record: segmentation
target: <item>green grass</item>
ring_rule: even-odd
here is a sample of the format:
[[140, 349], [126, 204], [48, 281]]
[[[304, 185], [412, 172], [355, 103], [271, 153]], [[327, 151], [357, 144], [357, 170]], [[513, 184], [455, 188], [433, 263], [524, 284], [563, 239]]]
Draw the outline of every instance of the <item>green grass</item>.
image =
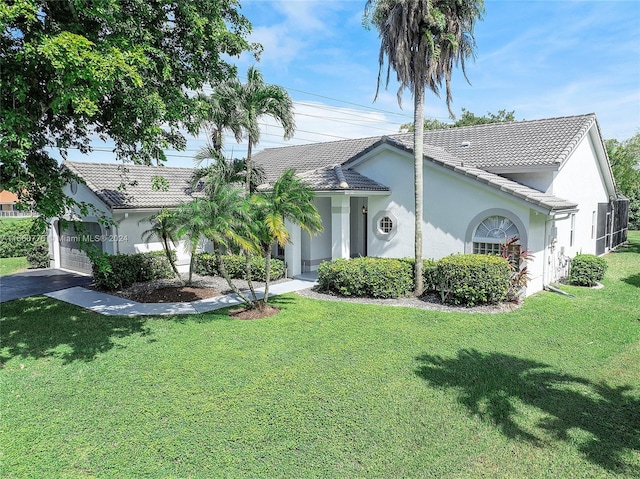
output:
[[29, 267], [29, 264], [26, 257], [16, 257], [12, 258], [0, 258], [0, 276], [16, 273], [21, 271]]
[[523, 307], [509, 314], [489, 315], [422, 311], [412, 309], [317, 301], [290, 294], [273, 300], [282, 310], [278, 316], [255, 321], [232, 320], [222, 312], [194, 316], [108, 318], [40, 296], [2, 304], [2, 380], [1, 477], [6, 478], [240, 478], [244, 477], [335, 478], [603, 478], [640, 477], [640, 233], [631, 234], [632, 245], [607, 257], [610, 267], [600, 290], [564, 286], [575, 298], [544, 292], [527, 299]]

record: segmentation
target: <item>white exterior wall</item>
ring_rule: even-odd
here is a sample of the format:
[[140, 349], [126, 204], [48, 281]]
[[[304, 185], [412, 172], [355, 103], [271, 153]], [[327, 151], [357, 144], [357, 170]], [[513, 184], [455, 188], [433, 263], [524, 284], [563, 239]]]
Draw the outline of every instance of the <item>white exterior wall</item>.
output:
[[[113, 254], [132, 254], [153, 251], [161, 251], [163, 247], [161, 242], [153, 239], [146, 243], [142, 240], [143, 233], [152, 225], [144, 220], [157, 213], [160, 210], [134, 211], [127, 212], [115, 210], [113, 218], [117, 226], [113, 228], [113, 237], [116, 242], [113, 246], [114, 250]], [[176, 247], [171, 246], [176, 251], [178, 271], [182, 272], [187, 272], [189, 267], [190, 257], [190, 246], [188, 240], [181, 240]], [[197, 251], [204, 251], [204, 242], [202, 242]]]
[[[332, 212], [331, 198], [327, 197], [315, 197], [314, 203], [322, 219], [322, 223], [324, 228], [323, 232], [310, 238], [308, 234], [304, 232], [301, 233], [301, 250], [302, 272], [315, 271], [320, 263], [332, 259]], [[289, 248], [295, 248], [295, 245], [288, 245]]]
[[595, 239], [592, 235], [592, 213], [597, 210], [598, 203], [607, 203], [609, 199], [609, 193], [602, 177], [605, 173], [601, 171], [590, 137], [586, 135], [571, 156], [557, 173], [554, 182], [554, 195], [568, 200], [577, 203], [579, 209], [575, 217], [575, 233], [573, 246], [570, 245], [570, 239], [571, 223], [570, 219], [554, 222], [557, 229], [557, 248], [563, 248], [566, 255], [573, 257], [579, 252], [594, 254], [596, 244]]

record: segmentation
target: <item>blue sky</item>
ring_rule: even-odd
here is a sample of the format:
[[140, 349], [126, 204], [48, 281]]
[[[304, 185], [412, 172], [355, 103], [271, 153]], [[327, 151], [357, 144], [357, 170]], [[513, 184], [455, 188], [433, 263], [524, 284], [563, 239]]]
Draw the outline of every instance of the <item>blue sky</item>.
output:
[[[640, 5], [638, 1], [605, 1], [487, 0], [484, 19], [476, 25], [477, 59], [467, 64], [469, 85], [458, 70], [453, 79], [453, 109], [458, 115], [463, 107], [479, 115], [503, 109], [514, 112], [517, 119], [536, 119], [596, 112], [604, 138], [627, 139], [640, 131]], [[297, 132], [292, 140], [284, 142], [279, 128], [265, 118], [259, 150], [276, 146], [396, 133], [400, 124], [412, 121], [412, 99], [408, 91], [403, 96], [403, 110], [398, 107], [394, 82], [373, 102], [378, 72], [379, 39], [375, 30], [367, 31], [362, 26], [363, 0], [280, 1], [262, 0], [241, 0], [242, 12], [253, 24], [252, 40], [262, 44], [265, 49], [258, 64], [248, 55], [235, 60], [241, 79], [249, 66], [255, 64], [262, 72], [266, 81], [286, 87], [295, 103]], [[445, 100], [427, 91], [425, 110], [426, 117], [448, 120]], [[191, 139], [186, 152], [170, 152], [168, 166], [192, 166], [190, 158], [205, 140]], [[237, 157], [246, 153], [246, 143], [238, 144], [230, 138], [226, 144], [227, 153]]]

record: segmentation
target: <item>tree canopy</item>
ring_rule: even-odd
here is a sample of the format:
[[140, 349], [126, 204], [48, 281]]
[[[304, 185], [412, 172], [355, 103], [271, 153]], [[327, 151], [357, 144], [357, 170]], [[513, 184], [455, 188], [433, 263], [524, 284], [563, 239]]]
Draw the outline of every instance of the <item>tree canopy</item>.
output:
[[606, 141], [607, 150], [616, 184], [619, 192], [630, 200], [629, 215], [629, 229], [640, 229], [640, 132], [631, 138], [624, 141], [614, 139]]
[[21, 200], [45, 216], [59, 216], [72, 202], [62, 194], [62, 187], [70, 178], [70, 173], [61, 171], [50, 151], [58, 150], [64, 158], [71, 148], [86, 154], [91, 151], [91, 141], [111, 139], [115, 143], [114, 156], [120, 160], [146, 164], [165, 160], [163, 149], [184, 149], [186, 142], [180, 130], [195, 132], [198, 126], [202, 100], [191, 92], [235, 75], [235, 69], [223, 56], [237, 56], [246, 51], [258, 56], [260, 47], [247, 41], [251, 28], [249, 21], [240, 13], [238, 0], [95, 0], [90, 2], [67, 0], [0, 0], [0, 154], [2, 187], [18, 194]]
[[[440, 121], [441, 120], [424, 118], [424, 129], [429, 130], [444, 129], [468, 126], [472, 126], [485, 124], [509, 122], [515, 121], [515, 111], [500, 110], [496, 113], [487, 112], [486, 116], [476, 116], [474, 113], [462, 108], [462, 113], [459, 119], [452, 123]], [[409, 132], [414, 131], [414, 127], [413, 123], [405, 123], [400, 126], [400, 132]]]

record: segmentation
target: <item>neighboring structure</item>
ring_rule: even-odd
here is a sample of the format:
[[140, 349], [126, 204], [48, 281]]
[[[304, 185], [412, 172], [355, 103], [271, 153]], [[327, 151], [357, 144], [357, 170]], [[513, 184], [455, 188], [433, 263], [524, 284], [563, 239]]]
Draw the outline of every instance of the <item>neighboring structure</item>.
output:
[[[531, 279], [527, 294], [535, 292], [567, 273], [568, 259], [579, 253], [602, 254], [626, 240], [626, 201], [617, 198], [613, 177], [595, 115], [578, 116], [429, 131], [424, 134], [424, 257], [437, 259], [455, 253], [497, 253], [506, 239], [517, 237], [521, 246], [536, 255], [529, 267]], [[269, 149], [254, 155], [255, 162], [264, 167], [269, 182], [291, 167], [316, 191], [315, 203], [323, 219], [324, 233], [311, 238], [301, 232], [299, 227], [289, 225], [292, 241], [284, 250], [289, 275], [315, 270], [322, 261], [359, 256], [413, 257], [414, 220], [412, 133]], [[190, 170], [130, 166], [129, 179], [141, 168], [144, 173], [135, 189], [127, 187], [126, 196], [114, 191], [117, 165], [66, 163], [69, 167], [88, 183], [75, 193], [108, 213], [118, 225], [117, 234], [129, 234], [126, 246], [122, 241], [103, 246], [107, 252], [131, 252], [144, 249], [139, 236], [143, 228], [133, 228], [139, 218], [159, 209], [190, 198], [186, 183]], [[171, 186], [170, 195], [149, 191], [150, 178], [159, 171], [168, 178]], [[151, 202], [146, 195], [157, 195]]]
[[19, 200], [17, 195], [11, 192], [3, 189], [0, 193], [0, 217], [17, 217], [32, 216], [33, 212], [29, 210], [19, 210], [17, 207], [18, 200]]

